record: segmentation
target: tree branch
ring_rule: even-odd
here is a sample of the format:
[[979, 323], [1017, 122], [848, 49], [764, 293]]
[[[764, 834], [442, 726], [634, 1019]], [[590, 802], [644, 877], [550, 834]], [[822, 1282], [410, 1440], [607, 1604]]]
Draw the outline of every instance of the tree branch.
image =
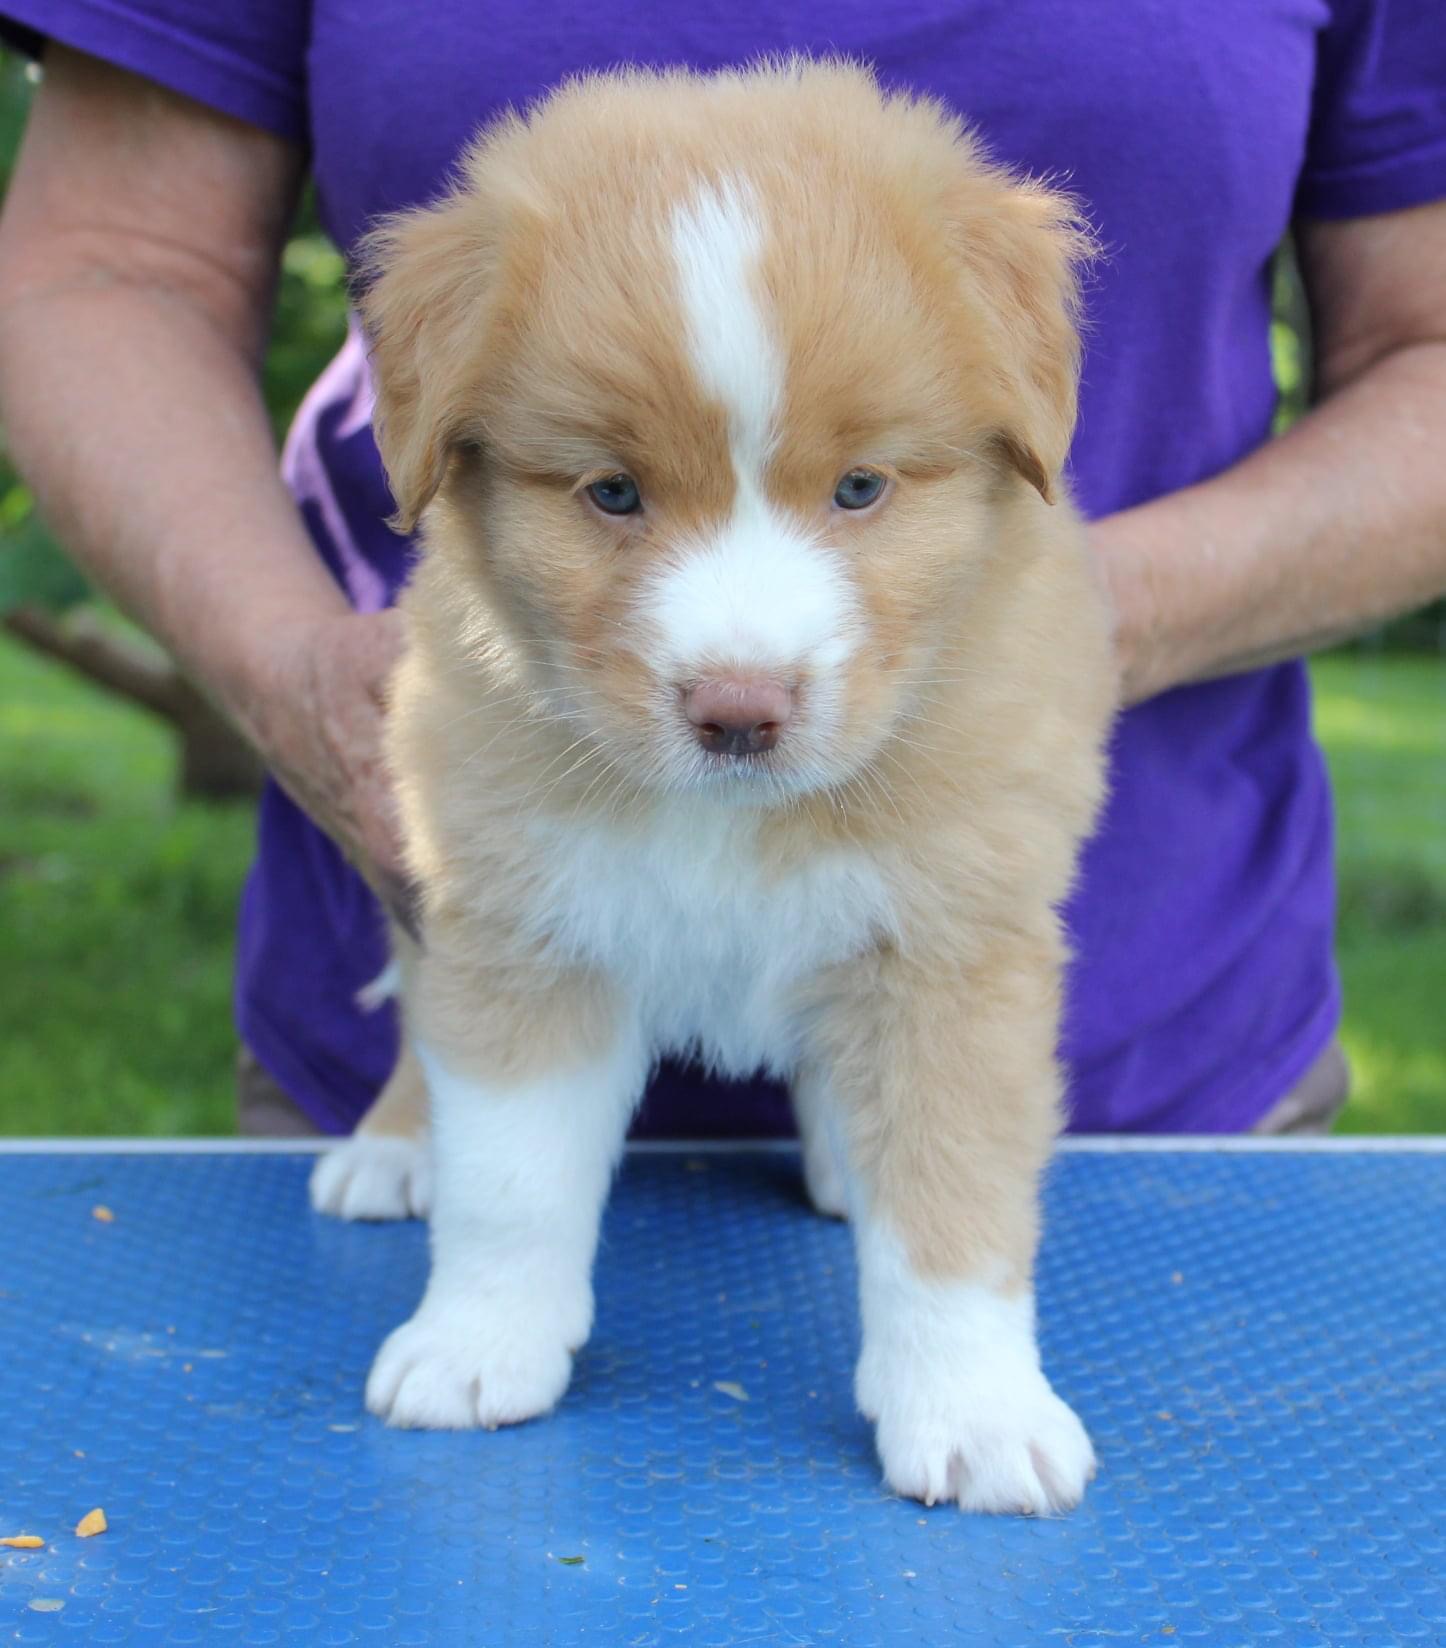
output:
[[62, 620], [34, 604], [14, 608], [0, 617], [0, 624], [32, 649], [59, 660], [99, 686], [142, 707], [170, 723], [180, 742], [179, 787], [184, 794], [217, 797], [254, 794], [261, 782], [262, 766], [256, 753], [189, 678], [163, 654], [102, 624], [92, 612], [73, 612]]
[[173, 721], [183, 710], [180, 674], [167, 658], [101, 626], [91, 613], [79, 612], [62, 621], [36, 605], [16, 607], [3, 616], [4, 627], [34, 649], [63, 662], [92, 681]]

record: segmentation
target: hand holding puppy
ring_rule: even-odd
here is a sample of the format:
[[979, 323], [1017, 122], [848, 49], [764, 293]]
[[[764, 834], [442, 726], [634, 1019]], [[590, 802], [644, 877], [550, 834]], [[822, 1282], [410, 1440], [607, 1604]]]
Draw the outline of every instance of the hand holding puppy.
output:
[[400, 836], [382, 744], [387, 685], [402, 648], [401, 623], [396, 611], [368, 614], [346, 613], [309, 616], [270, 631], [257, 645], [248, 673], [252, 686], [240, 715], [269, 768], [287, 792], [332, 838], [365, 877], [396, 920], [409, 931], [415, 932], [413, 893], [403, 869]]

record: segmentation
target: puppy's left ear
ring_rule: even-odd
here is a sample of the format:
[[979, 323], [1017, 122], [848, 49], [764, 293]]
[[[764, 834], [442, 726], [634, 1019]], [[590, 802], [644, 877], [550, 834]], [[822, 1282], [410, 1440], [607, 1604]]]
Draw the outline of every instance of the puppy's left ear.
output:
[[1079, 273], [1098, 248], [1074, 201], [1031, 180], [1019, 181], [985, 167], [993, 185], [981, 190], [979, 173], [970, 177], [956, 214], [957, 245], [976, 299], [981, 300], [991, 344], [991, 372], [1002, 395], [993, 436], [1004, 459], [1052, 504], [1076, 423], [1079, 364]]
[[463, 181], [439, 205], [402, 212], [382, 221], [363, 241], [359, 306], [368, 338], [377, 398], [375, 424], [379, 447], [398, 508], [390, 523], [398, 531], [410, 533], [444, 481], [454, 452], [465, 442], [476, 438], [484, 360], [500, 270], [501, 210], [488, 184], [486, 151], [481, 149], [469, 155]]

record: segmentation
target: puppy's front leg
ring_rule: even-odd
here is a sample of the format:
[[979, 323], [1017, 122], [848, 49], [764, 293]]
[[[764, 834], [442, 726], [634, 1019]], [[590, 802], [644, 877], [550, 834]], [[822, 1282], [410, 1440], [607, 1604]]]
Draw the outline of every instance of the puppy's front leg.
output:
[[[433, 1428], [490, 1427], [527, 1419], [552, 1409], [567, 1388], [573, 1354], [589, 1336], [593, 1310], [591, 1275], [601, 1213], [628, 1120], [647, 1074], [648, 1052], [631, 1016], [600, 1010], [596, 992], [565, 983], [508, 999], [494, 983], [468, 1019], [425, 1011], [428, 969], [440, 964], [430, 951], [419, 987], [423, 1005], [416, 1045], [431, 1091], [433, 1126], [432, 1270], [424, 1298], [414, 1317], [389, 1337], [378, 1354], [367, 1385], [367, 1406], [394, 1425]], [[512, 1038], [508, 1057], [497, 1056], [498, 1038]]]
[[397, 1066], [374, 1104], [363, 1117], [352, 1136], [321, 1154], [310, 1178], [310, 1200], [317, 1211], [352, 1220], [392, 1220], [427, 1216], [431, 1200], [431, 1171], [427, 1135], [427, 1099], [424, 1075], [409, 1036], [404, 1028]]
[[803, 1175], [806, 1192], [815, 1210], [826, 1217], [847, 1218], [847, 1190], [836, 1137], [837, 1127], [836, 1107], [819, 1072], [810, 1067], [804, 1067], [795, 1074], [792, 1086], [792, 1101], [800, 1142]]
[[[413, 1048], [409, 1026], [404, 1021], [397, 1063], [388, 1081], [349, 1139], [327, 1149], [318, 1159], [309, 1182], [310, 1199], [316, 1211], [352, 1220], [389, 1220], [428, 1216], [431, 1197], [430, 1154], [427, 1141], [427, 1095], [424, 1075]], [[408, 996], [414, 988], [420, 949], [398, 926], [391, 929], [391, 965], [362, 995], [369, 1011], [392, 995]]]
[[1074, 1413], [1056, 1396], [1041, 1370], [1035, 1336], [1032, 1265], [1036, 1243], [1038, 1182], [1056, 1126], [1058, 1079], [1053, 1053], [1057, 1006], [1058, 947], [1047, 933], [1040, 941], [1002, 937], [972, 967], [949, 978], [890, 954], [853, 967], [818, 1023], [819, 1037], [845, 1111], [851, 1172], [857, 1181], [855, 1213], [863, 1337], [855, 1389], [860, 1408], [874, 1422], [885, 1477], [897, 1491], [930, 1503], [947, 1499], [979, 1511], [1047, 1513], [1076, 1505], [1095, 1466], [1089, 1440]]

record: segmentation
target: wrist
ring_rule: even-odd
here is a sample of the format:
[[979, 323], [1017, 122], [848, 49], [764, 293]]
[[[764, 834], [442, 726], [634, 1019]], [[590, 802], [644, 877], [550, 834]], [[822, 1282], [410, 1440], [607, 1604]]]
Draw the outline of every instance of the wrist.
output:
[[1158, 565], [1148, 549], [1137, 541], [1126, 513], [1092, 523], [1088, 530], [1090, 549], [1101, 574], [1113, 618], [1113, 636], [1120, 681], [1120, 702], [1127, 707], [1155, 695], [1174, 683], [1161, 665], [1164, 655]]
[[336, 599], [275, 607], [269, 604], [247, 606], [241, 619], [230, 618], [216, 646], [204, 649], [197, 673], [239, 729], [270, 760], [291, 718], [308, 693], [312, 669], [334, 626], [355, 616], [337, 591]]

